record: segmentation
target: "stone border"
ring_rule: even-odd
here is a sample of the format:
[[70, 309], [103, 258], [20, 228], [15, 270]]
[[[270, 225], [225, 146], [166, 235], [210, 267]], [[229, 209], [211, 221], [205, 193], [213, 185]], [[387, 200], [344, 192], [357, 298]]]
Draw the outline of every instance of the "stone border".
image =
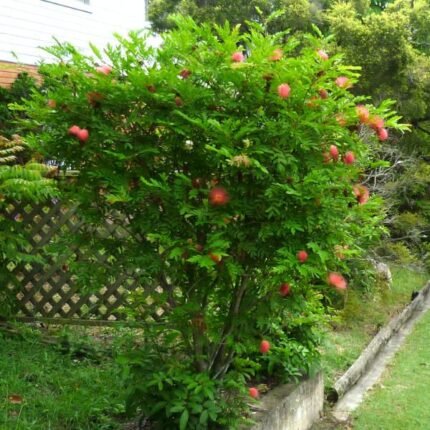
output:
[[306, 379], [297, 385], [289, 384], [280, 386], [273, 389], [268, 394], [263, 396], [261, 402], [253, 409], [257, 411], [253, 418], [257, 423], [249, 429], [251, 430], [308, 430], [320, 417], [323, 411], [324, 395], [324, 385], [322, 372], [311, 378]]
[[384, 346], [399, 329], [410, 319], [413, 314], [423, 303], [430, 290], [430, 281], [419, 293], [410, 304], [406, 306], [402, 312], [391, 320], [388, 325], [381, 329], [368, 345], [359, 357], [345, 373], [337, 380], [328, 396], [329, 401], [337, 402], [359, 379], [367, 370], [374, 360], [376, 356]]

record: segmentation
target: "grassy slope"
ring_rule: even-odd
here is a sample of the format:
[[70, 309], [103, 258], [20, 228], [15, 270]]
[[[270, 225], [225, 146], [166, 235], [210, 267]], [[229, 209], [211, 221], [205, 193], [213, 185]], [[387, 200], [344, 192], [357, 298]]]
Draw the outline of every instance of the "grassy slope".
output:
[[[60, 352], [54, 347], [41, 344], [34, 335], [25, 339], [0, 337], [0, 430], [103, 430], [119, 428], [112, 417], [122, 409], [121, 390], [117, 388], [120, 380], [118, 370], [112, 360], [104, 360], [100, 363], [87, 360], [82, 361]], [[21, 404], [14, 404], [8, 399], [12, 395], [20, 395], [23, 400]]]
[[369, 396], [355, 414], [354, 429], [359, 430], [386, 430], [399, 429], [428, 430], [430, 426], [429, 392], [430, 380], [430, 313], [427, 313], [417, 325], [414, 331], [407, 340], [384, 375], [383, 384], [379, 384]]
[[393, 285], [391, 290], [380, 295], [376, 298], [369, 297], [366, 302], [361, 301], [357, 295], [349, 293], [345, 310], [340, 315], [341, 320], [326, 336], [321, 350], [322, 354], [322, 364], [325, 374], [327, 388], [353, 363], [367, 344], [382, 326], [386, 324], [393, 315], [404, 307], [410, 300], [412, 291], [420, 290], [427, 281], [429, 276], [425, 273], [412, 271], [404, 268], [392, 267]]

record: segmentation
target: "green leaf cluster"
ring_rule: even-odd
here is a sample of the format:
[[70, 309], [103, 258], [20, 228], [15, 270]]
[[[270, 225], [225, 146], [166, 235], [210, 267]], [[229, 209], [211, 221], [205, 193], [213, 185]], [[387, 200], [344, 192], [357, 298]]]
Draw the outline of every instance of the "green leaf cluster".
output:
[[13, 313], [16, 305], [14, 294], [9, 288], [16, 280], [11, 276], [10, 269], [17, 265], [38, 261], [38, 257], [31, 255], [29, 245], [30, 238], [23, 222], [23, 214], [14, 212], [14, 208], [18, 205], [24, 207], [26, 203], [38, 202], [54, 195], [54, 185], [46, 176], [51, 169], [32, 160], [32, 155], [22, 138], [17, 133], [21, 130], [17, 122], [25, 118], [22, 112], [10, 109], [10, 104], [29, 98], [33, 91], [37, 90], [36, 81], [25, 73], [21, 73], [9, 88], [0, 88], [0, 240], [0, 315], [4, 317]]

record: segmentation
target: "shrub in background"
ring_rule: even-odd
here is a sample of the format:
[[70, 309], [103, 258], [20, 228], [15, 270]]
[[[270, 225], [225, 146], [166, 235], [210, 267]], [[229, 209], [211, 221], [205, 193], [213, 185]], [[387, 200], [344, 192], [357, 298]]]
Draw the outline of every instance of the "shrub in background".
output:
[[19, 102], [23, 99], [29, 98], [34, 90], [37, 90], [37, 85], [35, 80], [26, 73], [24, 72], [19, 74], [9, 89], [0, 87], [0, 131], [1, 135], [7, 138], [11, 138], [13, 134], [19, 133], [18, 124], [15, 122], [23, 116], [20, 112], [9, 110], [9, 104]]
[[[347, 257], [359, 255], [383, 232], [381, 204], [359, 181], [372, 161], [371, 148], [360, 139], [361, 130], [370, 130], [375, 141], [387, 140], [387, 128], [403, 129], [385, 101], [377, 109], [347, 90], [358, 80], [357, 69], [343, 65], [339, 57], [330, 58], [323, 50], [324, 40], [308, 35], [303, 47], [292, 37], [284, 43], [284, 33], [268, 36], [260, 25], [252, 24], [250, 33], [241, 35], [237, 27], [200, 25], [188, 18], [177, 18], [178, 29], [164, 34], [161, 49], [152, 49], [141, 36], [117, 37], [118, 45], [102, 52], [93, 47], [94, 57], [84, 56], [68, 43], [48, 49], [59, 61], [41, 66], [47, 91], [20, 107], [29, 117], [27, 142], [47, 157], [81, 172], [74, 183], [69, 183], [65, 195], [79, 203], [86, 220], [96, 226], [109, 219], [125, 228], [129, 234], [105, 240], [89, 235], [81, 246], [101, 245], [117, 270], [138, 270], [143, 289], [133, 293], [130, 311], [145, 322], [144, 344], [122, 360], [128, 365], [129, 410], [138, 410], [162, 429], [237, 428], [245, 403], [246, 381], [264, 382], [269, 375], [283, 381], [311, 370], [317, 356], [318, 326], [325, 318], [325, 308], [347, 287]], [[88, 276], [100, 287], [109, 274], [93, 265]], [[250, 396], [259, 396], [254, 386]]]

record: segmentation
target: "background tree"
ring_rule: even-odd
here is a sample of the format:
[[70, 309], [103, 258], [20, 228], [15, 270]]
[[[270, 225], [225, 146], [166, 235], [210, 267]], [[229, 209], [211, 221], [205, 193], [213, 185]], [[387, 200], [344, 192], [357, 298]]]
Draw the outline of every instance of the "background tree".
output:
[[157, 31], [162, 31], [174, 27], [174, 21], [170, 18], [178, 13], [193, 17], [197, 22], [215, 22], [221, 24], [228, 20], [233, 26], [239, 23], [243, 23], [247, 20], [257, 20], [259, 15], [256, 10], [257, 7], [267, 12], [271, 9], [269, 0], [240, 0], [233, 2], [226, 0], [216, 1], [218, 0], [152, 0], [149, 5], [149, 19], [153, 27]]
[[326, 16], [335, 41], [334, 50], [344, 54], [348, 62], [361, 66], [363, 78], [353, 90], [358, 94], [371, 94], [375, 103], [387, 97], [394, 98], [398, 110], [413, 126], [412, 133], [402, 136], [394, 136], [393, 143], [385, 148], [383, 157], [390, 161], [391, 167], [383, 173], [380, 169], [369, 177], [369, 183], [373, 181], [373, 188], [386, 198], [389, 214], [386, 222], [391, 232], [391, 241], [384, 244], [379, 250], [386, 256], [414, 261], [413, 254], [426, 258], [429, 248], [427, 236], [430, 229], [429, 157], [430, 131], [430, 75], [426, 72], [430, 67], [430, 61], [427, 29], [429, 24], [430, 8], [429, 2], [420, 0], [413, 2], [405, 0], [399, 0], [385, 5], [383, 11], [375, 12], [369, 8], [364, 14], [362, 8], [358, 8], [355, 2], [339, 2], [332, 5]]
[[10, 88], [6, 88], [0, 87], [0, 132], [2, 136], [10, 138], [15, 134], [19, 132], [19, 126], [17, 122], [18, 119], [22, 118], [22, 114], [19, 112], [13, 111], [9, 108], [9, 104], [20, 101], [24, 98], [29, 98], [32, 93], [37, 87], [36, 81], [30, 76], [26, 72], [20, 73], [12, 84]]
[[228, 20], [232, 25], [241, 24], [242, 31], [246, 31], [248, 27], [247, 21], [264, 22], [274, 11], [282, 11], [281, 15], [271, 23], [270, 31], [281, 31], [288, 28], [294, 31], [309, 31], [313, 23], [323, 26], [322, 12], [328, 4], [328, 0], [256, 0], [232, 2], [225, 0], [220, 1], [212, 0], [152, 0], [149, 4], [149, 18], [155, 31], [163, 31], [171, 27], [175, 23], [171, 18], [177, 13], [185, 14], [200, 22], [215, 22], [222, 25]]

